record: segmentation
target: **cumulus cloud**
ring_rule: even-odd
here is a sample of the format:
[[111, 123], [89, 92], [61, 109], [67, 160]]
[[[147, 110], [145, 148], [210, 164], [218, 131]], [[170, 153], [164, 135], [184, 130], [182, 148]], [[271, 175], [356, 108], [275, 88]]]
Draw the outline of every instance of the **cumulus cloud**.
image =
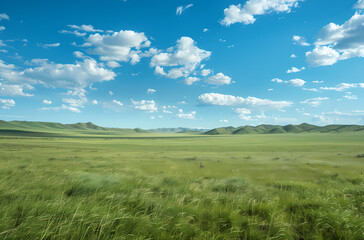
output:
[[15, 101], [12, 99], [1, 99], [0, 97], [0, 102], [2, 106], [3, 109], [10, 109], [10, 108], [15, 106]]
[[[192, 38], [188, 37], [181, 37], [177, 42], [177, 46], [166, 50], [169, 51], [162, 52], [152, 57], [150, 65], [155, 68], [156, 66], [155, 73], [165, 75], [170, 78], [188, 77], [191, 73], [195, 71], [196, 67], [200, 65], [202, 61], [210, 57], [211, 52], [201, 49], [197, 47], [195, 42]], [[174, 67], [169, 70], [167, 75], [162, 67]]]
[[158, 109], [154, 100], [145, 100], [137, 101], [131, 100], [133, 105], [134, 105], [134, 109], [149, 112], [156, 112]]
[[189, 113], [184, 113], [182, 109], [179, 109], [177, 114], [175, 115], [179, 118], [184, 119], [189, 119], [194, 120], [196, 117], [196, 111], [192, 111]]
[[364, 14], [356, 12], [351, 18], [342, 25], [338, 25], [334, 23], [330, 23], [321, 29], [315, 42], [315, 47], [313, 50], [306, 53], [306, 58], [307, 62], [313, 66], [319, 66], [332, 65], [339, 61], [355, 57], [364, 57], [364, 38], [362, 37], [364, 32]]
[[313, 98], [307, 99], [303, 101], [299, 102], [302, 104], [307, 104], [313, 107], [317, 107], [320, 106], [323, 101], [328, 100], [330, 99], [326, 97], [316, 97], [318, 98]]
[[147, 94], [153, 94], [158, 90], [153, 89], [147, 89]]
[[48, 100], [43, 100], [42, 103], [45, 104], [49, 105], [52, 104], [52, 101]]
[[205, 105], [229, 106], [245, 106], [245, 108], [251, 108], [263, 110], [280, 109], [289, 107], [294, 103], [287, 101], [274, 101], [267, 99], [261, 99], [254, 97], [249, 97], [245, 98], [237, 96], [227, 95], [216, 93], [204, 93], [198, 97], [200, 104]]
[[298, 57], [294, 54], [291, 54], [290, 58], [296, 58]]
[[239, 114], [239, 118], [243, 120], [249, 121], [251, 118], [251, 110], [246, 108], [239, 108], [235, 109], [235, 112]]
[[1, 13], [0, 16], [0, 20], [4, 20], [4, 19], [9, 21], [10, 19], [10, 17], [5, 13]]
[[164, 75], [162, 76], [167, 75], [164, 70], [163, 67], [157, 66], [156, 67], [154, 71], [155, 74], [160, 75]]
[[96, 100], [92, 100], [92, 102], [90, 102], [94, 105], [97, 105], [98, 103], [98, 101]]
[[191, 85], [195, 82], [197, 82], [201, 80], [200, 78], [196, 77], [188, 77], [184, 80], [184, 84], [189, 85]]
[[309, 64], [313, 66], [321, 66], [332, 65], [336, 63], [340, 58], [340, 53], [330, 47], [326, 46], [321, 46], [323, 47], [317, 47], [311, 51], [307, 52], [306, 55], [306, 59]]
[[33, 60], [32, 63], [39, 65], [33, 68], [28, 68], [21, 72], [22, 78], [30, 79], [36, 82], [41, 83], [49, 87], [56, 87], [70, 89], [82, 89], [95, 83], [100, 82], [113, 80], [116, 75], [114, 72], [105, 68], [101, 67], [99, 63], [92, 59], [84, 59], [83, 61], [77, 62], [74, 64], [59, 64], [45, 60]]
[[364, 88], [364, 83], [340, 83], [333, 87], [320, 87], [321, 90], [325, 90], [338, 91], [345, 91], [352, 88]]
[[217, 73], [217, 74], [210, 77], [206, 80], [205, 81], [206, 83], [214, 85], [228, 85], [232, 83], [230, 77], [225, 75], [222, 73]]
[[185, 6], [178, 6], [176, 10], [176, 15], [180, 15], [187, 9], [192, 7], [193, 5], [194, 4], [189, 4]]
[[201, 76], [205, 76], [203, 77], [210, 75], [212, 71], [211, 69], [202, 69], [201, 72]]
[[364, 0], [359, 0], [355, 5], [354, 7], [357, 9], [364, 9]]
[[112, 68], [116, 68], [121, 66], [118, 62], [114, 61], [109, 61], [105, 64], [109, 67]]
[[122, 30], [119, 32], [114, 32], [111, 34], [98, 34], [100, 33], [91, 34], [85, 41], [87, 42], [82, 46], [89, 47], [87, 51], [88, 53], [100, 56], [100, 61], [105, 61], [130, 62], [134, 64], [138, 63], [142, 57], [142, 53], [140, 49], [150, 46], [150, 42], [144, 33], [137, 32], [128, 30]]
[[350, 92], [347, 92], [346, 95], [345, 94], [343, 98], [347, 99], [348, 100], [357, 100], [358, 98], [358, 97]]
[[308, 44], [305, 38], [301, 36], [295, 35], [292, 37], [293, 42], [296, 44], [303, 46], [310, 46], [309, 42]]
[[293, 86], [297, 87], [301, 87], [307, 82], [301, 79], [293, 79], [286, 81], [284, 81], [278, 78], [275, 78], [270, 81], [278, 83], [283, 83]]
[[287, 70], [286, 72], [289, 73], [295, 73], [305, 70], [305, 67], [299, 68], [295, 67], [291, 67], [293, 68]]
[[225, 17], [221, 22], [222, 25], [228, 26], [235, 23], [252, 24], [256, 21], [255, 16], [268, 14], [271, 13], [279, 13], [284, 12], [288, 13], [291, 12], [292, 8], [298, 7], [298, 3], [303, 0], [268, 0], [270, 1], [264, 0], [248, 0], [242, 7], [241, 4], [235, 5], [230, 5], [229, 8], [224, 9], [224, 13]]
[[5, 84], [0, 82], [0, 96], [25, 96], [27, 97], [34, 96], [33, 94], [25, 93], [23, 91], [24, 89], [31, 90], [35, 89], [31, 86], [26, 84], [24, 85], [11, 85]]
[[4, 26], [0, 26], [0, 31], [2, 31], [6, 29]]

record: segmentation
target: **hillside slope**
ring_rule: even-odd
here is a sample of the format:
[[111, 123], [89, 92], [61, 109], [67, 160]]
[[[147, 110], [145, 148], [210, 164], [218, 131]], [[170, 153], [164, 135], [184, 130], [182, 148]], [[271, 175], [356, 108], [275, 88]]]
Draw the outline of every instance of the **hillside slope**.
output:
[[364, 132], [364, 126], [356, 125], [337, 125], [317, 126], [305, 123], [298, 125], [294, 125], [290, 124], [285, 126], [273, 125], [267, 125], [265, 124], [254, 127], [252, 126], [244, 126], [235, 128], [230, 126], [231, 127], [222, 127], [213, 129], [208, 131], [203, 134], [207, 135], [213, 135], [232, 134], [236, 135], [241, 134], [271, 134], [294, 133], [312, 132], [329, 133], [333, 133], [356, 132]]
[[42, 122], [20, 121], [4, 121], [0, 120], [0, 135], [23, 136], [57, 136], [77, 134], [98, 135], [114, 135], [127, 134], [148, 133], [148, 131], [138, 128], [134, 129], [112, 128], [107, 128], [96, 125], [90, 122], [85, 123], [67, 124], [56, 123], [48, 122]]

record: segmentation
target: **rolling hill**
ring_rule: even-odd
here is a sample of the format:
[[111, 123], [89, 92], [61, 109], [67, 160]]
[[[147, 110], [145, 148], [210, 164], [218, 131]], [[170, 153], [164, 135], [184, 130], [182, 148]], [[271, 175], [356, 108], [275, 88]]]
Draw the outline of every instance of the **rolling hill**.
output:
[[149, 131], [138, 128], [133, 129], [123, 128], [107, 128], [96, 125], [91, 122], [83, 123], [70, 124], [66, 124], [47, 122], [16, 121], [4, 121], [0, 120], [0, 135], [13, 136], [30, 136], [53, 137], [57, 136], [62, 137], [62, 136], [85, 135], [123, 135], [127, 134], [148, 133]]
[[294, 125], [290, 124], [285, 126], [263, 124], [255, 127], [253, 126], [244, 126], [235, 128], [230, 126], [231, 127], [222, 127], [213, 129], [208, 131], [203, 134], [208, 135], [213, 135], [232, 134], [236, 135], [241, 134], [271, 134], [294, 133], [313, 132], [328, 133], [332, 133], [337, 132], [335, 133], [350, 132], [364, 132], [364, 126], [356, 125], [337, 125], [317, 126], [305, 123], [298, 125]]

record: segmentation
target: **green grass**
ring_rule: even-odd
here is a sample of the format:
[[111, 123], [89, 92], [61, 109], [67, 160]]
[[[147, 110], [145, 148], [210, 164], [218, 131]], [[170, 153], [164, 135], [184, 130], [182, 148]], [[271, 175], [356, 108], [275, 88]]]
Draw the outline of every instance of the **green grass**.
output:
[[364, 239], [364, 159], [358, 156], [364, 153], [364, 135], [358, 133], [262, 134], [209, 136], [181, 134], [141, 134], [126, 136], [110, 135], [102, 137], [90, 134], [89, 139], [72, 134], [72, 138], [22, 136], [3, 133], [0, 139], [0, 239], [241, 239]]

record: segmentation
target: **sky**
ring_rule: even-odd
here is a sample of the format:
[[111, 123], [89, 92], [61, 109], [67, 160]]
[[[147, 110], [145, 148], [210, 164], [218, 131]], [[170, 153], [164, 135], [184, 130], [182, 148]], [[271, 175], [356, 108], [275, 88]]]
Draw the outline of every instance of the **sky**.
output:
[[218, 1], [198, 0], [140, 0], [38, 1], [2, 0], [0, 7], [0, 120], [41, 121], [68, 123], [89, 122], [108, 127], [135, 128], [181, 127], [200, 128], [268, 124], [299, 124], [305, 122], [318, 125], [339, 124], [364, 124], [364, 0], [224, 0]]

